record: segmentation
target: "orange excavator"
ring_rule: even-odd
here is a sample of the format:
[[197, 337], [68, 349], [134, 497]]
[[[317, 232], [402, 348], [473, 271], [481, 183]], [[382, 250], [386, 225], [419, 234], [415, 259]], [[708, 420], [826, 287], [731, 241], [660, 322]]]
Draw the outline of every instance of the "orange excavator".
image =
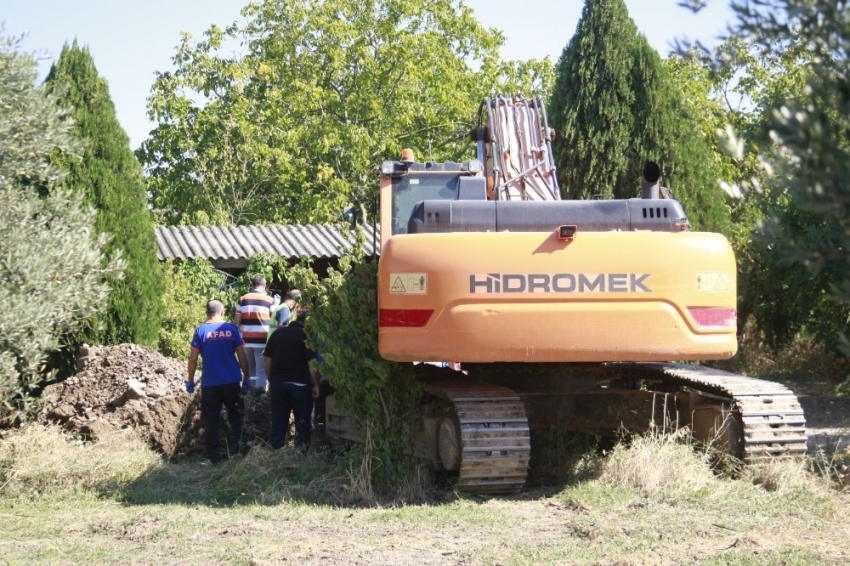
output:
[[[692, 231], [683, 208], [660, 183], [660, 166], [649, 161], [644, 168], [640, 199], [562, 200], [552, 156], [552, 134], [542, 100], [503, 96], [482, 101], [474, 135], [478, 158], [459, 163], [418, 163], [407, 149], [399, 161], [383, 161], [380, 171], [379, 351], [388, 360], [414, 363], [426, 394], [417, 433], [417, 451], [444, 470], [457, 476], [459, 487], [471, 493], [503, 493], [521, 490], [527, 478], [535, 430], [573, 430], [611, 436], [620, 430], [645, 431], [654, 426], [689, 427], [698, 440], [713, 443], [743, 461], [800, 456], [806, 449], [805, 417], [796, 396], [783, 385], [673, 360], [725, 360], [737, 353], [736, 266], [733, 251], [723, 234]], [[348, 419], [328, 404], [327, 433], [330, 437], [358, 439]], [[449, 360], [457, 370], [435, 368]]]

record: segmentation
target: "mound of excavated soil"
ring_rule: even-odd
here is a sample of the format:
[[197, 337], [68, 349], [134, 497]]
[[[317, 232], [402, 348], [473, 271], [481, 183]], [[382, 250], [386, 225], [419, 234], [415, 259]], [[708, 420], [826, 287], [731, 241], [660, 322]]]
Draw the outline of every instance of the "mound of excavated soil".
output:
[[[166, 357], [148, 347], [131, 344], [82, 348], [77, 362], [78, 374], [62, 382], [44, 389], [39, 421], [60, 424], [69, 431], [92, 439], [118, 429], [133, 428], [155, 449], [169, 457], [201, 451], [203, 434], [199, 391], [192, 396], [184, 391], [184, 382], [187, 371], [186, 362]], [[268, 433], [268, 402], [265, 393], [258, 390], [245, 396], [247, 432], [259, 438], [266, 438]], [[221, 420], [223, 442], [226, 437], [224, 419]]]

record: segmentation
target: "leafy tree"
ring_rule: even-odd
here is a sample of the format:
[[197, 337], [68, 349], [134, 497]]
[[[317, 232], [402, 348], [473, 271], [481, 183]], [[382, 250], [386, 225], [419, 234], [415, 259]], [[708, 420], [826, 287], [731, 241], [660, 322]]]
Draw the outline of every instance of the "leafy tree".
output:
[[[158, 125], [137, 153], [150, 176], [148, 186], [154, 206], [166, 223], [201, 222], [236, 224], [263, 222], [336, 222], [347, 204], [375, 196], [376, 165], [408, 146], [435, 160], [467, 158], [473, 154], [466, 134], [474, 123], [479, 103], [485, 95], [522, 88], [529, 97], [548, 91], [552, 74], [550, 61], [500, 62], [497, 52], [504, 39], [499, 31], [484, 29], [461, 0], [265, 0], [249, 4], [243, 11], [245, 24], [210, 28], [199, 43], [184, 35], [173, 59], [177, 70], [158, 74], [148, 102], [149, 117]], [[223, 55], [238, 43], [243, 55]]]
[[[767, 187], [772, 221], [762, 230], [779, 256], [775, 263], [795, 272], [798, 277], [787, 280], [788, 290], [780, 304], [788, 306], [787, 299], [808, 298], [793, 310], [798, 320], [791, 321], [813, 330], [825, 343], [834, 343], [837, 334], [846, 330], [850, 295], [850, 226], [848, 219], [850, 208], [850, 79], [847, 74], [850, 33], [846, 25], [848, 9], [845, 3], [827, 0], [804, 2], [798, 0], [772, 1], [765, 2], [764, 9], [754, 10], [741, 4], [736, 7], [738, 17], [737, 34], [759, 33], [755, 43], [765, 52], [775, 57], [794, 58], [803, 44], [814, 55], [806, 61], [805, 71], [806, 86], [796, 92], [781, 91], [770, 99], [769, 120], [764, 131], [764, 156], [771, 173]], [[805, 277], [801, 267], [814, 277]]]
[[[70, 133], [73, 124], [54, 96], [35, 86], [36, 62], [33, 57], [20, 51], [19, 39], [0, 37], [0, 191], [0, 291], [0, 413], [7, 413], [13, 402], [24, 402], [48, 376], [42, 370], [48, 353], [60, 347], [60, 336], [77, 330], [102, 310], [109, 291], [105, 277], [119, 277], [124, 265], [119, 261], [104, 262], [103, 250], [108, 240], [107, 235], [94, 236], [94, 211], [83, 204], [78, 196], [60, 187], [63, 172], [49, 161], [50, 152], [61, 151], [71, 156], [80, 149]], [[46, 187], [46, 196], [41, 196], [35, 187]]]
[[830, 0], [766, 0], [757, 2], [732, 2], [737, 18], [722, 49], [712, 55], [711, 71], [749, 103], [752, 111], [738, 113], [732, 122], [736, 133], [728, 135], [725, 146], [743, 164], [740, 185], [732, 188], [734, 193], [756, 208], [758, 218], [763, 218], [748, 247], [750, 285], [743, 289], [743, 300], [755, 316], [758, 325], [773, 345], [782, 346], [802, 332], [814, 334], [822, 344], [834, 346], [850, 315], [847, 247], [850, 237], [847, 221], [849, 191], [847, 187], [850, 80], [846, 75], [850, 34], [846, 27], [847, 3]]
[[162, 275], [157, 257], [153, 225], [147, 204], [141, 168], [129, 146], [129, 140], [117, 119], [106, 81], [99, 76], [88, 48], [74, 44], [64, 46], [58, 59], [51, 68], [46, 80], [48, 91], [55, 92], [62, 103], [71, 109], [74, 120], [73, 135], [83, 141], [82, 159], [59, 152], [54, 153], [54, 161], [69, 171], [63, 186], [84, 195], [84, 201], [97, 209], [97, 231], [111, 235], [107, 253], [119, 250], [127, 265], [123, 280], [115, 284], [109, 298], [108, 307], [102, 318], [103, 324], [94, 326], [75, 338], [78, 343], [115, 344], [129, 342], [155, 346], [158, 339], [161, 315]]
[[672, 80], [660, 57], [637, 30], [622, 0], [587, 0], [575, 34], [564, 50], [556, 68], [556, 78], [550, 106], [551, 121], [558, 133], [554, 149], [562, 187], [569, 198], [631, 198], [639, 195], [641, 171], [646, 160], [653, 160], [661, 165], [664, 182], [684, 205], [692, 223], [698, 229], [724, 231], [728, 230], [728, 213], [718, 184], [719, 172], [706, 141], [700, 134], [693, 108]]
[[[736, 38], [729, 38], [713, 50], [697, 45], [684, 44], [664, 62], [697, 117], [702, 137], [708, 142], [720, 138], [722, 144], [712, 144], [712, 155], [721, 177], [723, 186], [733, 198], [729, 202], [732, 223], [728, 235], [738, 258], [739, 319], [742, 324], [755, 314], [759, 327], [766, 331], [771, 342], [777, 344], [777, 338], [793, 336], [801, 325], [800, 321], [792, 322], [789, 317], [796, 318], [792, 310], [774, 300], [788, 288], [785, 281], [801, 274], [791, 275], [794, 267], [779, 263], [773, 247], [766, 246], [758, 231], [758, 226], [768, 215], [773, 201], [764, 191], [750, 191], [741, 195], [736, 186], [745, 181], [762, 186], [767, 179], [759, 161], [762, 125], [774, 99], [802, 93], [805, 86], [804, 70], [812, 56], [800, 45], [788, 46], [793, 53], [774, 54]], [[741, 136], [731, 143], [726, 137], [727, 127]], [[817, 295], [808, 295], [791, 302], [800, 306]]]

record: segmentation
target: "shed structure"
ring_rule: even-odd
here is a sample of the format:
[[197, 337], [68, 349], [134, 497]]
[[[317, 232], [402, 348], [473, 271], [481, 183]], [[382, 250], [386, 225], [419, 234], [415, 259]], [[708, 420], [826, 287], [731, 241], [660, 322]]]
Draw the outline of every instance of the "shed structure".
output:
[[[353, 247], [355, 232], [349, 226], [331, 225], [264, 225], [260, 226], [210, 226], [206, 227], [188, 226], [162, 226], [155, 228], [159, 260], [180, 260], [202, 258], [211, 261], [216, 268], [234, 274], [244, 271], [249, 257], [259, 253], [266, 253], [289, 259], [293, 265], [304, 256], [310, 258], [317, 273], [324, 274], [329, 266], [337, 266], [341, 256]], [[362, 226], [365, 238], [365, 247], [367, 255], [375, 255], [375, 249], [380, 247], [380, 227]]]

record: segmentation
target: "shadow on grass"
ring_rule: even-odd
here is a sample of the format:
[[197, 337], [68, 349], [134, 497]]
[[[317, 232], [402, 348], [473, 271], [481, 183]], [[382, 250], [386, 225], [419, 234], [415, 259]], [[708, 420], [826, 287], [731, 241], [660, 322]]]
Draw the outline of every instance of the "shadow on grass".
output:
[[265, 447], [254, 448], [246, 457], [238, 456], [214, 466], [205, 460], [198, 459], [175, 463], [166, 462], [143, 473], [128, 483], [120, 486], [104, 485], [99, 488], [100, 495], [130, 505], [148, 505], [171, 504], [229, 507], [237, 505], [276, 505], [289, 502], [350, 508], [410, 506], [450, 504], [459, 500], [483, 503], [491, 499], [522, 500], [550, 497], [565, 488], [563, 483], [550, 481], [530, 486], [518, 494], [478, 496], [457, 491], [450, 482], [425, 470], [416, 485], [376, 492], [367, 496], [357, 491], [349, 474], [351, 456], [338, 454], [326, 449], [315, 450], [305, 453], [291, 447], [273, 451]]
[[350, 492], [348, 476], [334, 453], [326, 450], [315, 450], [306, 453], [290, 447], [274, 451], [264, 447], [257, 447], [246, 456], [237, 456], [214, 466], [204, 459], [190, 460], [180, 463], [165, 462], [143, 473], [130, 482], [121, 486], [104, 486], [101, 491], [102, 495], [111, 497], [127, 504], [139, 505], [152, 504], [200, 504], [212, 506], [230, 506], [242, 504], [276, 505], [290, 500], [325, 505], [345, 505], [345, 496]]

